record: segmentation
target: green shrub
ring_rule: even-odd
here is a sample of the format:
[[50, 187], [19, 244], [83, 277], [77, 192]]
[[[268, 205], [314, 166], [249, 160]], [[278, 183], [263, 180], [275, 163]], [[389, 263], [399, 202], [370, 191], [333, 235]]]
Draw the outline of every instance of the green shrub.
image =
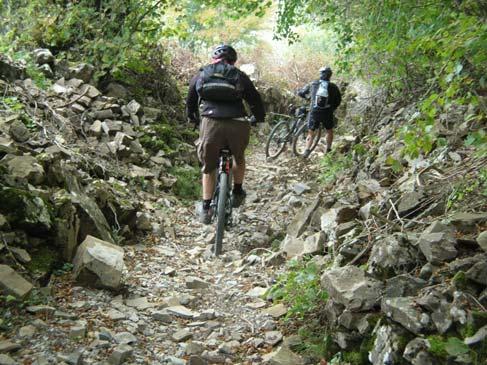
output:
[[186, 165], [182, 167], [178, 166], [171, 168], [169, 172], [177, 178], [177, 180], [172, 188], [173, 193], [177, 196], [184, 200], [194, 201], [201, 198], [201, 175], [200, 170], [196, 167]]
[[336, 180], [340, 173], [352, 166], [352, 158], [350, 154], [342, 154], [336, 151], [333, 151], [324, 155], [320, 162], [321, 169], [321, 173], [319, 179], [322, 183], [327, 184], [332, 183]]
[[325, 303], [328, 298], [327, 292], [322, 289], [320, 283], [320, 271], [316, 265], [311, 263], [300, 262], [292, 259], [289, 263], [288, 271], [279, 277], [276, 284], [270, 290], [269, 294], [276, 300], [285, 302], [290, 307], [286, 318], [297, 318], [302, 319], [307, 315], [315, 311]]

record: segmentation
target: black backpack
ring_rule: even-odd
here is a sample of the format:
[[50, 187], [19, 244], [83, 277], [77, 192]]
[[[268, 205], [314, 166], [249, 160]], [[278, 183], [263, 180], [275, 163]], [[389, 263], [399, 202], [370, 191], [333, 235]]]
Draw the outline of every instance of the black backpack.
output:
[[196, 85], [196, 89], [201, 99], [212, 101], [236, 101], [242, 99], [242, 92], [243, 88], [240, 81], [240, 74], [237, 68], [231, 65], [221, 62], [218, 63], [207, 65], [200, 70], [200, 77]]

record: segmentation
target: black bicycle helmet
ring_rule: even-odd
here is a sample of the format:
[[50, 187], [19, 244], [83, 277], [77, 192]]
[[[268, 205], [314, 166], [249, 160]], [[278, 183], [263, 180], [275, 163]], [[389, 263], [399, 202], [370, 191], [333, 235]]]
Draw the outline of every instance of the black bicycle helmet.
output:
[[329, 80], [331, 76], [332, 74], [333, 76], [333, 70], [332, 72], [331, 67], [327, 66], [325, 67], [320, 68], [320, 79], [325, 80]]
[[217, 59], [224, 59], [229, 62], [235, 62], [237, 59], [237, 53], [234, 48], [229, 45], [223, 44], [221, 44], [215, 48], [212, 54], [212, 58]]
[[325, 67], [320, 68], [320, 75], [329, 74], [327, 75], [331, 76], [333, 72], [332, 71], [331, 67], [327, 66]]

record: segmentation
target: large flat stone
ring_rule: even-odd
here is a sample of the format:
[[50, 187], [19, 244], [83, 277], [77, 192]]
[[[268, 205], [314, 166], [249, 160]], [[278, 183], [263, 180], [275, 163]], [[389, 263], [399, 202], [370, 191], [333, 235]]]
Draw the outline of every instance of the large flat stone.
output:
[[23, 298], [33, 289], [33, 285], [29, 282], [7, 265], [0, 265], [0, 289], [8, 295], [12, 295], [18, 298]]

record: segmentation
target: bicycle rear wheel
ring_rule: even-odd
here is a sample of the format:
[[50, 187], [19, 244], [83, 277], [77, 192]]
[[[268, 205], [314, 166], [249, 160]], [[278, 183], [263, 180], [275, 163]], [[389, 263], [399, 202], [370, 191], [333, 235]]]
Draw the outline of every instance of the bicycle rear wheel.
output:
[[272, 159], [277, 158], [282, 152], [285, 148], [287, 141], [289, 133], [289, 125], [288, 121], [283, 120], [277, 124], [273, 127], [267, 140], [265, 152], [267, 158]]
[[[308, 128], [307, 124], [303, 124], [298, 130], [293, 141], [293, 151], [296, 156], [302, 157], [306, 149], [308, 134]], [[312, 142], [310, 150], [313, 151], [316, 147], [321, 137], [321, 126], [315, 132], [314, 138]]]
[[220, 255], [222, 251], [222, 246], [224, 229], [226, 222], [227, 208], [226, 210], [227, 205], [229, 184], [229, 176], [225, 173], [221, 173], [220, 176], [218, 197], [217, 212], [216, 229], [216, 233], [214, 247], [213, 251], [216, 256]]

